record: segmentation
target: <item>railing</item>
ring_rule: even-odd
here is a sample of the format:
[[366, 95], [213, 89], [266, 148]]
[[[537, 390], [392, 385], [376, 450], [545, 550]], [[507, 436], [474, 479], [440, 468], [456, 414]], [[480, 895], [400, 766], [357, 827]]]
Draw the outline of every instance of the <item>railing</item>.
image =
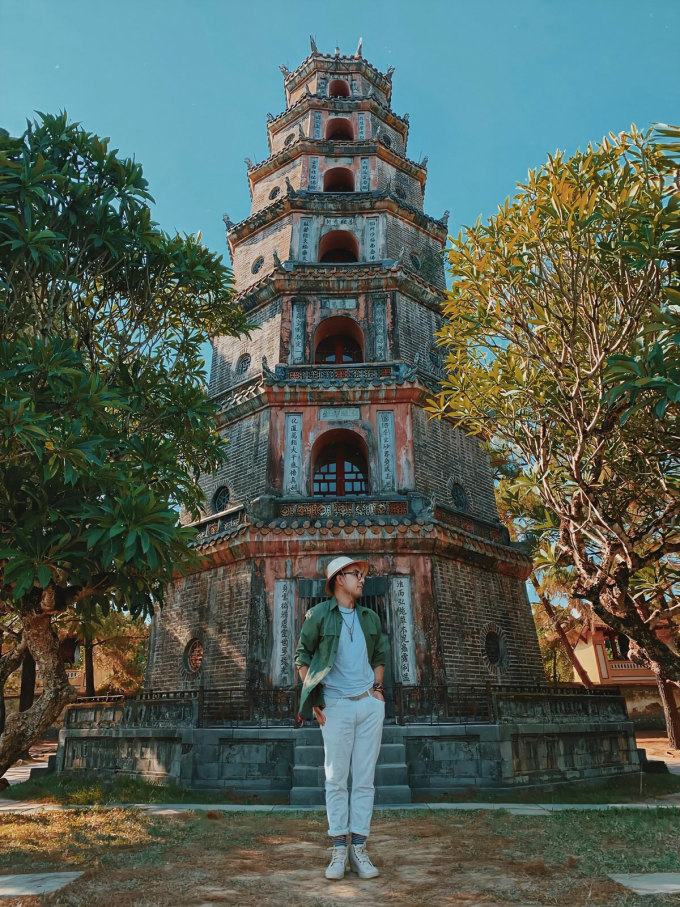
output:
[[409, 368], [405, 363], [395, 362], [384, 364], [363, 363], [357, 364], [335, 365], [306, 364], [296, 365], [276, 365], [271, 380], [284, 383], [293, 382], [306, 384], [311, 383], [360, 383], [373, 381], [396, 380], [404, 380]]
[[316, 498], [297, 502], [277, 502], [278, 515], [284, 518], [317, 519], [332, 519], [337, 518], [350, 519], [376, 516], [380, 517], [405, 516], [409, 515], [409, 500], [393, 500], [387, 499], [377, 500], [363, 499], [321, 500]]
[[[451, 725], [508, 722], [539, 723], [588, 719], [592, 721], [627, 721], [625, 702], [614, 688], [590, 691], [577, 687], [556, 690], [543, 686], [495, 686], [489, 685], [438, 685], [404, 686], [398, 683], [386, 691], [386, 717], [400, 725], [418, 724]], [[157, 691], [138, 694], [122, 701], [122, 697], [83, 699], [67, 710], [65, 721], [67, 727], [78, 728], [119, 724], [124, 727], [282, 727], [297, 723], [299, 687], [270, 689], [247, 687], [239, 689], [199, 689], [183, 691]]]
[[247, 518], [245, 507], [242, 504], [236, 507], [217, 515], [207, 517], [197, 523], [191, 524], [197, 529], [196, 541], [203, 541], [222, 532], [232, 529], [246, 522]]

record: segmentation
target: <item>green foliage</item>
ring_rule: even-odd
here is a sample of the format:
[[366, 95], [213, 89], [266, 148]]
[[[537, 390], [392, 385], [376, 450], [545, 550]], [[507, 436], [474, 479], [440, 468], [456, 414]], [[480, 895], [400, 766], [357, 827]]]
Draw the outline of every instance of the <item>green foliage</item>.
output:
[[[678, 191], [670, 176], [680, 161], [676, 144], [656, 145], [653, 135], [632, 129], [569, 157], [559, 152], [549, 158], [486, 223], [478, 222], [454, 239], [448, 254], [453, 287], [445, 304], [447, 324], [438, 337], [447, 352], [447, 378], [429, 410], [500, 448], [511, 467], [503, 496], [508, 510], [523, 519], [519, 534], [541, 566], [572, 568], [574, 593], [589, 600], [609, 622], [680, 677], [680, 660], [657, 641], [631, 597], [631, 577], [644, 568], [672, 560], [680, 545], [678, 410], [675, 386], [675, 311], [669, 300], [678, 292]], [[630, 388], [613, 389], [613, 375], [625, 368], [649, 371], [652, 384], [630, 400]]]
[[180, 506], [196, 516], [202, 497], [197, 478], [225, 459], [224, 444], [213, 427], [215, 410], [202, 389], [206, 379], [201, 347], [211, 333], [238, 334], [248, 329], [243, 315], [231, 302], [232, 277], [220, 258], [200, 244], [200, 238], [168, 235], [152, 222], [147, 185], [138, 162], [120, 159], [108, 143], [61, 116], [42, 116], [17, 139], [0, 132], [0, 327], [4, 341], [0, 346], [0, 562], [1, 602], [6, 614], [30, 606], [59, 611], [72, 602], [85, 620], [93, 608], [129, 608], [133, 614], [148, 614], [174, 571], [191, 563], [192, 530], [178, 524]]

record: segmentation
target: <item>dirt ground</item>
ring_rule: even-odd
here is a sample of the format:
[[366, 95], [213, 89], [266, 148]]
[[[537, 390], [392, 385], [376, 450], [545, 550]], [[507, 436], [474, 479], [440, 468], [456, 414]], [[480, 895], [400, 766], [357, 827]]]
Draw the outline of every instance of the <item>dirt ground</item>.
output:
[[676, 811], [645, 813], [563, 813], [548, 817], [512, 816], [501, 812], [453, 813], [377, 813], [368, 849], [382, 874], [376, 880], [362, 881], [350, 872], [342, 882], [328, 882], [323, 875], [330, 852], [323, 819], [317, 814], [227, 814], [208, 811], [172, 819], [153, 819], [136, 811], [105, 811], [6, 817], [0, 820], [0, 873], [85, 870], [84, 876], [58, 893], [41, 898], [15, 898], [1, 901], [8, 907], [35, 907], [45, 905], [139, 907], [213, 905], [312, 907], [407, 907], [423, 902], [444, 907], [482, 905], [589, 905], [657, 907], [679, 903], [677, 898], [638, 898], [607, 878], [608, 871], [680, 871], [680, 823]]

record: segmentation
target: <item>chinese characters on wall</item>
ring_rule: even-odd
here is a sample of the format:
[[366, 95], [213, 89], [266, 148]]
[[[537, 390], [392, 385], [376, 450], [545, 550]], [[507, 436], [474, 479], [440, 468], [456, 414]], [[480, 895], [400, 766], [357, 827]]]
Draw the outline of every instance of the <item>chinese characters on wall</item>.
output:
[[390, 580], [391, 588], [391, 601], [393, 621], [393, 642], [397, 680], [405, 685], [414, 685], [418, 682], [415, 666], [415, 653], [413, 629], [413, 619], [411, 601], [410, 576], [392, 576]]
[[302, 494], [302, 414], [296, 413], [286, 414], [285, 426], [284, 471], [284, 494]]
[[299, 259], [302, 261], [309, 261], [311, 227], [312, 218], [302, 218], [300, 222], [300, 248]]
[[295, 582], [291, 580], [276, 580], [274, 586], [273, 656], [272, 677], [274, 686], [283, 687], [292, 685], [294, 681], [294, 653], [295, 641], [294, 637], [295, 589]]
[[304, 302], [294, 302], [292, 306], [292, 363], [297, 364], [304, 362], [305, 327], [306, 315], [306, 306]]
[[386, 313], [386, 305], [384, 300], [380, 299], [373, 302], [373, 314], [375, 345], [375, 359], [378, 361], [385, 361], [387, 357], [387, 336]]
[[366, 233], [367, 237], [366, 241], [367, 251], [367, 260], [374, 261], [378, 259], [378, 219], [375, 217], [371, 217], [366, 219]]
[[377, 411], [378, 440], [381, 487], [381, 491], [396, 491], [395, 435], [393, 411]]
[[309, 163], [309, 174], [308, 187], [310, 191], [317, 191], [318, 187], [319, 165], [318, 157], [311, 157]]

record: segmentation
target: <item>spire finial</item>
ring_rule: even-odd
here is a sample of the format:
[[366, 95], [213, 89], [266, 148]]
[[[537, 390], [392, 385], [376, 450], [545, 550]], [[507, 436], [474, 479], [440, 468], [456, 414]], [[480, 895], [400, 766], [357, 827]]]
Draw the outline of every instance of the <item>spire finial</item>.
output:
[[285, 78], [286, 78], [290, 75], [290, 71], [288, 69], [285, 65], [281, 64], [279, 68]]
[[336, 45], [334, 53], [335, 57], [339, 57], [340, 55], [340, 51], [339, 46]]
[[318, 49], [314, 38], [311, 34], [310, 36], [310, 40], [311, 52], [314, 54], [318, 54]]
[[386, 72], [385, 74], [385, 78], [390, 82], [392, 81], [392, 77], [395, 70], [395, 66], [390, 66]]
[[355, 57], [361, 58], [362, 56], [362, 47], [363, 39], [364, 38], [360, 37], [355, 55]]

